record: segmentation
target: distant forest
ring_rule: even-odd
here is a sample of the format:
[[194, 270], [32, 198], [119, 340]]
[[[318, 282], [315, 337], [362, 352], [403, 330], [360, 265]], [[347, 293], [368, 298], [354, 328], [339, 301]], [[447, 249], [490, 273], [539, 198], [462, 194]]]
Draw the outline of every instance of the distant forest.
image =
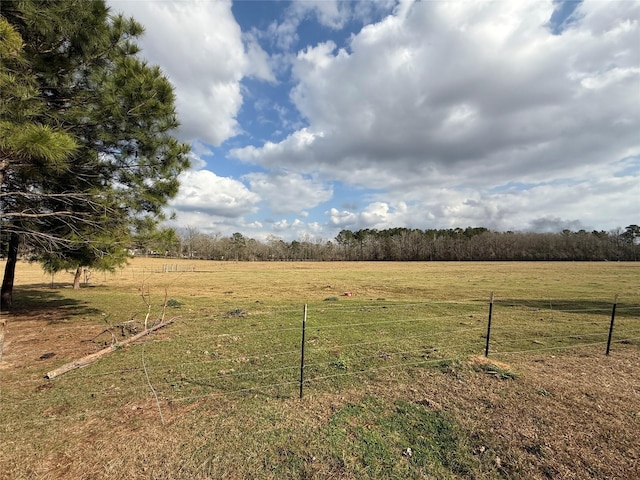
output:
[[636, 224], [616, 231], [575, 231], [565, 230], [559, 233], [497, 232], [481, 227], [421, 230], [404, 228], [351, 230], [342, 230], [332, 241], [318, 240], [296, 240], [288, 242], [273, 236], [263, 242], [236, 233], [229, 237], [204, 234], [192, 228], [174, 238], [168, 245], [137, 245], [136, 253], [202, 259], [249, 261], [635, 261], [640, 260], [640, 228]]

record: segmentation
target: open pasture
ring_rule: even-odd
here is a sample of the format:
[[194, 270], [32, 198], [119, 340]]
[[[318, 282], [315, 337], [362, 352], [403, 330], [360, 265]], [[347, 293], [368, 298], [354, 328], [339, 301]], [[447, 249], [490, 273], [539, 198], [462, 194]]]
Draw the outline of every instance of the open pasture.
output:
[[[267, 263], [208, 262], [167, 259], [133, 259], [130, 265], [113, 273], [91, 272], [86, 286], [76, 292], [69, 287], [72, 275], [45, 275], [37, 265], [18, 264], [14, 300], [17, 308], [9, 316], [1, 373], [0, 435], [7, 440], [0, 461], [0, 478], [158, 478], [555, 478], [569, 475], [624, 478], [637, 471], [640, 453], [635, 432], [640, 426], [639, 340], [640, 334], [640, 263]], [[139, 342], [120, 348], [89, 366], [48, 381], [45, 373], [140, 331], [148, 314], [148, 325], [162, 317], [175, 322]], [[303, 397], [299, 399], [303, 306], [307, 304]], [[484, 359], [490, 292], [495, 294], [489, 359]], [[604, 355], [614, 299], [618, 295], [611, 356]]]

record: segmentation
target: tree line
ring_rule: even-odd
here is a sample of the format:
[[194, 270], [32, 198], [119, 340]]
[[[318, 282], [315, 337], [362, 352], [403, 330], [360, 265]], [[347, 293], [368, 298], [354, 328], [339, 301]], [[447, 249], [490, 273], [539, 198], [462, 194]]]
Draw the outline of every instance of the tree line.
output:
[[200, 259], [247, 261], [635, 261], [640, 260], [640, 226], [631, 225], [623, 229], [612, 231], [576, 231], [566, 230], [557, 233], [499, 232], [480, 227], [444, 229], [411, 229], [407, 228], [343, 230], [332, 240], [305, 238], [288, 242], [273, 235], [264, 242], [236, 233], [228, 237], [217, 234], [206, 234], [189, 227], [180, 234], [144, 239], [134, 247], [137, 254]]

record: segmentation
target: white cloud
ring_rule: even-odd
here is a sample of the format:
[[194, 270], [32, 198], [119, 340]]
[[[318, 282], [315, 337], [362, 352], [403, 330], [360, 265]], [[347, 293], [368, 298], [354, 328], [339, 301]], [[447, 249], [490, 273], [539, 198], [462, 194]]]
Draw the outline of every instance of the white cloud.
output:
[[336, 232], [342, 229], [358, 230], [363, 229], [376, 229], [380, 230], [397, 227], [410, 226], [410, 219], [407, 215], [408, 211], [406, 203], [402, 202], [395, 206], [385, 202], [380, 201], [370, 203], [360, 212], [353, 212], [346, 210], [341, 211], [333, 208], [324, 213], [329, 217], [328, 223]]
[[356, 227], [358, 218], [357, 214], [344, 210], [340, 211], [335, 208], [331, 208], [326, 214], [330, 217], [330, 223], [332, 227], [341, 229], [346, 228], [350, 229]]
[[292, 221], [283, 219], [271, 222], [271, 232], [261, 232], [260, 236], [265, 240], [274, 239], [274, 238], [281, 239], [285, 238], [289, 240], [298, 239], [308, 241], [329, 240], [323, 236], [326, 232], [323, 226], [317, 222], [309, 222], [307, 223], [297, 218]]
[[364, 24], [369, 24], [379, 15], [387, 14], [393, 11], [396, 5], [396, 0], [372, 0], [366, 2], [362, 1], [358, 1], [351, 3], [353, 10], [352, 14], [353, 18], [359, 20]]
[[271, 66], [271, 61], [268, 54], [262, 49], [257, 41], [252, 36], [248, 35], [244, 37], [247, 45], [247, 62], [248, 66], [246, 71], [247, 75], [263, 79], [272, 83], [277, 82]]
[[276, 171], [269, 173], [255, 173], [247, 174], [244, 178], [248, 181], [252, 191], [264, 198], [273, 212], [279, 214], [296, 212], [304, 216], [309, 215], [302, 210], [314, 207], [330, 199], [333, 193], [332, 188], [313, 178], [309, 178], [299, 174], [283, 171]]
[[321, 25], [334, 29], [341, 29], [349, 19], [350, 13], [350, 5], [345, 2], [340, 2], [336, 0], [294, 0], [290, 8], [290, 15], [300, 20], [309, 15], [313, 15]]
[[[382, 219], [394, 226], [414, 228], [439, 228], [481, 226], [497, 230], [540, 230], [540, 219], [562, 219], [557, 223], [568, 229], [579, 224], [579, 228], [609, 230], [620, 226], [620, 219], [635, 219], [640, 202], [639, 176], [629, 176], [598, 179], [567, 179], [546, 183], [527, 185], [506, 185], [494, 191], [469, 188], [441, 188], [421, 195], [414, 195], [414, 201], [404, 209], [397, 208], [393, 211], [373, 210]], [[360, 228], [369, 227], [361, 219], [362, 213], [352, 225]], [[604, 205], [615, 209], [614, 216]]]
[[310, 18], [317, 20], [320, 25], [336, 30], [342, 29], [351, 16], [351, 4], [336, 0], [293, 0], [285, 11], [284, 18], [280, 21], [273, 21], [264, 32], [255, 30], [250, 33], [255, 37], [268, 40], [283, 51], [288, 51], [299, 41], [298, 28], [305, 19]]
[[555, 233], [567, 229], [574, 231], [577, 231], [584, 228], [582, 224], [579, 220], [566, 220], [559, 217], [549, 216], [543, 216], [545, 217], [535, 218], [529, 222], [530, 227], [528, 230], [541, 233]]
[[235, 150], [236, 157], [267, 166], [280, 166], [296, 171], [316, 171], [351, 184], [372, 188], [403, 186], [403, 190], [433, 185], [467, 183], [486, 188], [514, 179], [538, 182], [580, 173], [640, 151], [640, 121], [638, 21], [638, 3], [615, 2], [615, 14], [600, 18], [601, 3], [588, 1], [578, 7], [581, 19], [561, 35], [553, 35], [546, 26], [554, 7], [553, 3], [533, 0], [516, 2], [424, 2], [399, 5], [397, 13], [365, 28], [352, 39], [349, 51], [339, 49], [330, 41], [299, 51], [292, 70], [298, 83], [292, 92], [292, 100], [310, 124], [281, 142]]
[[180, 174], [181, 188], [177, 196], [170, 202], [170, 208], [182, 216], [186, 213], [193, 212], [217, 219], [223, 218], [232, 219], [240, 218], [244, 215], [254, 212], [259, 201], [260, 197], [246, 188], [243, 183], [230, 178], [220, 177], [207, 170], [196, 171], [190, 170]]
[[132, 16], [145, 26], [145, 34], [139, 42], [143, 49], [142, 54], [150, 63], [159, 64], [176, 89], [178, 114], [181, 122], [180, 135], [187, 140], [199, 139], [217, 146], [240, 131], [236, 117], [242, 104], [240, 81], [245, 76], [255, 76], [272, 82], [274, 78], [267, 61], [267, 56], [256, 43], [250, 41], [245, 48], [240, 29], [232, 14], [230, 0], [204, 1], [193, 0], [176, 2], [157, 1], [108, 0], [114, 14], [119, 12]]
[[272, 22], [267, 29], [266, 34], [262, 35], [258, 31], [252, 32], [257, 36], [258, 36], [270, 39], [276, 46], [282, 50], [287, 51], [297, 42], [299, 38], [297, 33], [297, 29], [299, 24], [299, 19], [292, 17], [287, 17], [285, 20], [279, 23], [276, 21]]
[[[341, 229], [408, 227], [412, 228], [482, 226], [502, 230], [549, 229], [562, 226], [607, 229], [634, 222], [640, 203], [638, 161], [640, 145], [640, 2], [586, 0], [579, 5], [561, 35], [553, 35], [547, 24], [556, 5], [552, 0], [523, 0], [515, 2], [423, 2], [383, 0], [378, 2], [303, 1], [290, 4], [283, 18], [263, 31], [253, 29], [243, 34], [233, 18], [229, 1], [144, 2], [109, 0], [115, 10], [124, 10], [147, 26], [142, 55], [162, 67], [176, 87], [183, 138], [193, 139], [192, 171], [184, 174], [182, 191], [172, 203], [182, 225], [197, 223], [210, 230], [265, 238], [265, 230], [276, 231], [289, 239], [305, 235], [332, 238]], [[203, 141], [216, 146], [242, 130], [253, 138], [282, 138], [281, 132], [264, 133], [269, 124], [291, 129], [283, 140], [250, 146], [239, 142], [231, 156], [269, 171], [245, 174], [242, 182], [205, 171], [203, 157], [213, 154]], [[260, 98], [239, 84], [246, 75], [274, 83], [276, 72], [284, 87], [291, 79], [290, 105], [275, 97]], [[363, 204], [364, 208], [327, 206], [323, 224], [309, 210], [329, 201], [342, 202], [329, 185], [333, 180], [355, 189], [348, 201]], [[291, 53], [303, 21], [317, 21], [325, 40]], [[332, 32], [356, 21], [379, 17], [385, 11], [389, 15], [353, 34], [344, 49]], [[258, 134], [236, 120], [244, 95], [252, 101], [258, 117], [251, 121], [265, 129]], [[256, 221], [253, 214], [265, 203], [276, 216], [294, 213], [300, 218]], [[268, 56], [258, 43], [280, 49]], [[298, 123], [292, 104], [306, 124]]]
[[[275, 168], [279, 168], [286, 167], [288, 170], [296, 172], [304, 172], [309, 171], [309, 164], [313, 161], [314, 157], [313, 149], [309, 147], [318, 139], [322, 137], [322, 134], [319, 135], [306, 128], [302, 128], [289, 135], [282, 141], [277, 143], [269, 141], [259, 148], [250, 146], [230, 150], [230, 155], [243, 161], [251, 163], [259, 163], [266, 167]], [[293, 156], [297, 156], [298, 161], [294, 160]]]
[[[636, 217], [640, 201], [640, 178], [637, 171], [637, 164], [629, 160], [621, 164], [635, 166], [635, 173], [605, 178], [596, 171], [593, 178], [555, 180], [549, 183], [531, 184], [506, 184], [491, 190], [459, 187], [455, 188], [442, 187], [427, 190], [420, 194], [414, 193], [410, 204], [393, 200], [396, 195], [386, 192], [377, 195], [377, 200], [368, 204], [361, 210], [332, 208], [326, 212], [327, 222], [324, 228], [324, 236], [333, 237], [341, 230], [380, 229], [399, 227], [424, 229], [433, 228], [451, 228], [473, 226], [482, 226], [498, 231], [512, 230], [525, 231], [559, 231], [563, 229], [610, 230], [626, 226]], [[615, 215], [611, 214], [610, 208], [615, 209]]]

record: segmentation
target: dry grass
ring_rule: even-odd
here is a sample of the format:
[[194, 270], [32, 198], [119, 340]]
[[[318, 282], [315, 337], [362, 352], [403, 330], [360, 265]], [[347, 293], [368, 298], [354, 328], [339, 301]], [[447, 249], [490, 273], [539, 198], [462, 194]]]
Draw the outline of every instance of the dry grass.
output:
[[[94, 274], [87, 289], [72, 291], [61, 274], [52, 280], [33, 265], [19, 265], [16, 292], [17, 310], [10, 315], [4, 357], [0, 365], [0, 436], [3, 440], [0, 479], [252, 478], [640, 478], [640, 363], [637, 341], [614, 344], [611, 356], [604, 357], [602, 345], [570, 348], [571, 342], [584, 343], [591, 331], [607, 325], [611, 299], [620, 293], [618, 332], [637, 332], [640, 264], [453, 263], [274, 263], [262, 264], [151, 260], [138, 260], [115, 274]], [[41, 377], [47, 370], [100, 348], [107, 327], [145, 317], [146, 307], [140, 298], [141, 288], [151, 295], [154, 318], [160, 314], [165, 292], [176, 302], [165, 314], [181, 318], [177, 324], [157, 333], [144, 346], [152, 384], [159, 389], [164, 426], [141, 367], [142, 344], [127, 348], [94, 365], [49, 382]], [[233, 375], [271, 366], [264, 349], [280, 352], [296, 348], [297, 328], [303, 303], [309, 303], [309, 347], [309, 376], [345, 372], [349, 375], [310, 383], [299, 401], [296, 385], [243, 390], [245, 377]], [[484, 324], [489, 291], [496, 291], [495, 327], [496, 346], [488, 360], [481, 356], [485, 343], [478, 332], [463, 338], [468, 348], [429, 338], [405, 339], [414, 323], [387, 324], [388, 318], [426, 317], [431, 329], [469, 328]], [[188, 382], [203, 368], [213, 371], [215, 389]], [[334, 322], [374, 324], [364, 330], [329, 328]], [[164, 263], [193, 267], [195, 272], [161, 273]], [[390, 344], [353, 348], [343, 346], [386, 338]], [[582, 338], [567, 338], [567, 325], [580, 325]], [[510, 335], [521, 332], [532, 341], [509, 343]], [[559, 348], [553, 343], [553, 332], [563, 338]], [[280, 380], [265, 373], [264, 385]], [[508, 354], [513, 351], [539, 348], [536, 352]], [[447, 315], [456, 323], [438, 324]], [[372, 367], [368, 374], [350, 374]]]

